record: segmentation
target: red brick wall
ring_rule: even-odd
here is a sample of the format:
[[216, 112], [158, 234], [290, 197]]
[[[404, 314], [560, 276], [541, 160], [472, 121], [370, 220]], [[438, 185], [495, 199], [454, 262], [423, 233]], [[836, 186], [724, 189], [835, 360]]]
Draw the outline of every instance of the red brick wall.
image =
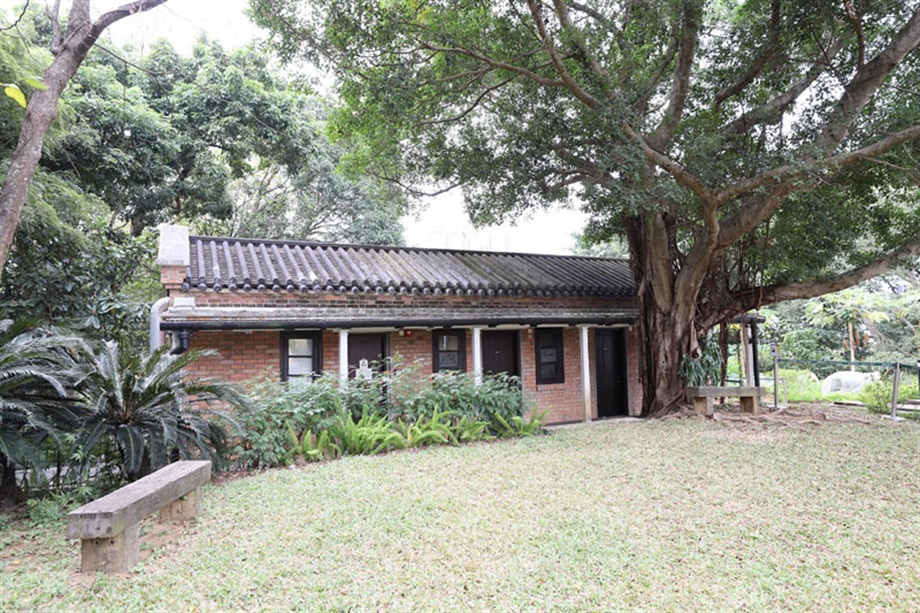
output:
[[539, 410], [547, 410], [546, 417], [548, 423], [584, 421], [584, 405], [582, 389], [582, 376], [579, 328], [563, 328], [563, 351], [564, 379], [562, 383], [537, 385], [536, 373], [535, 333], [533, 329], [524, 330], [520, 333], [522, 356], [522, 379], [526, 397], [535, 402]]
[[276, 331], [237, 332], [233, 331], [197, 331], [192, 333], [190, 340], [190, 349], [213, 349], [218, 351], [218, 355], [210, 356], [196, 362], [190, 369], [193, 374], [199, 376], [216, 376], [227, 380], [239, 382], [265, 375], [275, 378], [280, 378], [280, 333]]
[[[478, 310], [501, 308], [524, 317], [529, 313], [563, 312], [570, 310], [601, 313], [633, 304], [632, 300], [574, 297], [553, 297], [418, 295], [311, 293], [180, 291], [183, 267], [164, 267], [161, 275], [170, 297], [183, 296], [195, 298], [196, 306], [249, 307], [350, 307], [366, 311], [376, 307], [404, 309], [409, 316], [417, 309], [446, 309], [453, 313], [474, 313]], [[221, 355], [205, 359], [194, 367], [195, 374], [220, 376], [233, 381], [242, 381], [267, 374], [275, 378], [280, 377], [280, 333], [276, 331], [233, 332], [225, 331], [195, 331], [191, 337], [191, 348], [216, 348]], [[534, 338], [533, 330], [524, 329], [520, 331], [523, 387], [528, 397], [542, 409], [548, 409], [547, 418], [550, 423], [581, 421], [584, 417], [579, 329], [572, 326], [563, 330], [565, 377], [564, 384], [536, 385]], [[401, 334], [396, 331], [389, 333], [391, 355], [400, 354], [406, 364], [418, 363], [417, 371], [420, 377], [426, 377], [432, 373], [432, 331], [408, 330]], [[627, 335], [630, 413], [636, 415], [641, 408], [642, 393], [638, 375], [637, 337], [633, 329]], [[325, 371], [339, 372], [338, 332], [326, 330], [322, 334], [322, 366]], [[592, 381], [592, 418], [597, 416], [596, 389], [594, 385], [594, 334], [589, 331], [589, 370]], [[472, 332], [466, 329], [466, 370], [472, 370]]]
[[[238, 382], [264, 376], [276, 379], [280, 377], [280, 333], [276, 331], [235, 332], [231, 331], [196, 331], [191, 335], [190, 344], [191, 349], [215, 349], [219, 354], [199, 360], [190, 369], [195, 376], [212, 376]], [[584, 417], [584, 406], [582, 396], [582, 369], [580, 361], [580, 329], [572, 327], [563, 329], [565, 381], [559, 384], [536, 385], [536, 360], [533, 329], [520, 331], [522, 380], [525, 395], [542, 410], [547, 410], [547, 423], [582, 421]], [[427, 378], [432, 372], [432, 331], [414, 330], [408, 333], [390, 332], [390, 355], [400, 354], [406, 367], [414, 364], [419, 378]], [[638, 415], [641, 407], [642, 391], [638, 376], [637, 338], [634, 331], [627, 331], [628, 370], [630, 375], [629, 392], [630, 414]], [[326, 330], [322, 333], [321, 344], [323, 371], [338, 372], [339, 332]], [[589, 332], [589, 366], [592, 382], [592, 418], [597, 416], [596, 388], [594, 384], [594, 334]], [[471, 331], [466, 330], [466, 368], [472, 370], [472, 348]]]

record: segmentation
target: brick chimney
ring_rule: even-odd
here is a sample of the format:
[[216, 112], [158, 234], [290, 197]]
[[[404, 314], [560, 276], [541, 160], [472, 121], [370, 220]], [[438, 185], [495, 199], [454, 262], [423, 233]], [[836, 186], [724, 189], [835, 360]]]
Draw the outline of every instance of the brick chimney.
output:
[[188, 268], [190, 264], [189, 241], [189, 227], [175, 225], [161, 224], [158, 228], [160, 232], [158, 256], [156, 262], [161, 272], [161, 282], [168, 294], [173, 290], [180, 290], [187, 275]]

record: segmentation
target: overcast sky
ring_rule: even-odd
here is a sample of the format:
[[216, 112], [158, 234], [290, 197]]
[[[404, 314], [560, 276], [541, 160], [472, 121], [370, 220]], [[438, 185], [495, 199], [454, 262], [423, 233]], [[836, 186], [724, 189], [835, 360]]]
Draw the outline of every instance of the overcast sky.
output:
[[[458, 192], [443, 195], [426, 201], [425, 208], [404, 219], [407, 244], [411, 246], [463, 248], [562, 254], [569, 253], [573, 242], [572, 235], [583, 228], [585, 216], [579, 212], [563, 210], [542, 211], [518, 220], [516, 224], [476, 230], [472, 227], [463, 209], [461, 196]], [[229, 48], [243, 45], [259, 35], [259, 31], [246, 17], [247, 0], [170, 0], [151, 11], [126, 18], [112, 25], [106, 36], [119, 45], [130, 42], [142, 49], [163, 36], [181, 53], [188, 53], [198, 35], [203, 31]], [[97, 15], [123, 4], [127, 0], [95, 0], [92, 4], [93, 13]], [[13, 7], [22, 5], [22, 0], [0, 0], [0, 5], [8, 14]], [[69, 10], [69, 2], [64, 1], [62, 11]]]

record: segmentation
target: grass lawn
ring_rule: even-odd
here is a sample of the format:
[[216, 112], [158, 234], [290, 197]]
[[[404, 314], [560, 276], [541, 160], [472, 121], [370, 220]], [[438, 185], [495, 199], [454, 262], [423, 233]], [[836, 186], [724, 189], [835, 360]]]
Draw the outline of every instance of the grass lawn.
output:
[[692, 610], [769, 609], [855, 610], [920, 609], [920, 423], [877, 420], [870, 425], [849, 423], [812, 425], [805, 431], [784, 426], [690, 420], [622, 421], [567, 428], [542, 438], [347, 459], [303, 468], [275, 470], [206, 487], [203, 516], [189, 526], [165, 528], [145, 522], [144, 561], [128, 576], [81, 576], [77, 541], [65, 541], [63, 524], [31, 531], [19, 522], [0, 531], [0, 609], [347, 609], [429, 610], [434, 609]]

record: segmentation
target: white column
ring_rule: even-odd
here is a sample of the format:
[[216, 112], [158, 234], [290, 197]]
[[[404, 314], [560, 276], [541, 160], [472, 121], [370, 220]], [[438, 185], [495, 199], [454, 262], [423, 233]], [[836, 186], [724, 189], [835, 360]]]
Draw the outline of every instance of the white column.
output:
[[347, 384], [348, 378], [348, 330], [339, 330], [339, 364], [340, 380], [343, 385]]
[[583, 393], [584, 409], [584, 421], [589, 422], [592, 417], [593, 409], [592, 405], [591, 384], [589, 353], [589, 347], [588, 326], [580, 326], [580, 345]]
[[482, 381], [482, 360], [481, 337], [481, 328], [475, 326], [472, 330], [472, 354], [474, 379], [476, 386], [480, 385]]

